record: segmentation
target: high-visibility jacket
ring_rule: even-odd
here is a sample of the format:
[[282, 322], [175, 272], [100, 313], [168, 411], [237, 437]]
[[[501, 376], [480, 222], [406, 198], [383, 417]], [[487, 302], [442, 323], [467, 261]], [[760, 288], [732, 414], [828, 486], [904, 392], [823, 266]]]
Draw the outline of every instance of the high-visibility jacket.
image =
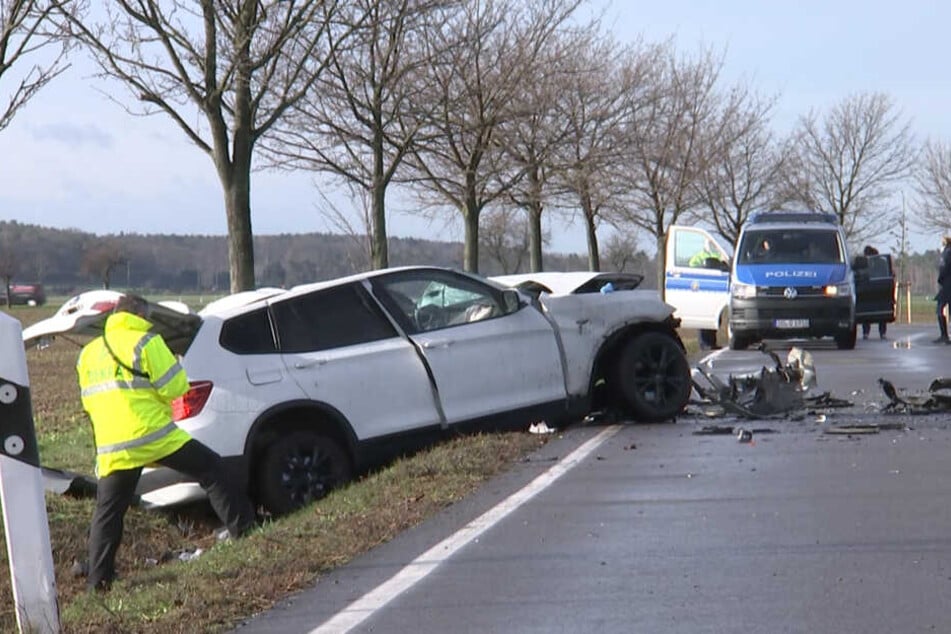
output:
[[185, 371], [160, 336], [147, 332], [152, 324], [141, 317], [125, 312], [118, 312], [107, 318], [103, 336], [96, 338], [83, 348], [77, 364], [82, 403], [92, 422], [97, 450], [96, 473], [101, 478], [116, 470], [145, 466], [176, 451], [190, 440], [190, 435], [173, 423], [171, 401], [187, 392], [189, 386]]

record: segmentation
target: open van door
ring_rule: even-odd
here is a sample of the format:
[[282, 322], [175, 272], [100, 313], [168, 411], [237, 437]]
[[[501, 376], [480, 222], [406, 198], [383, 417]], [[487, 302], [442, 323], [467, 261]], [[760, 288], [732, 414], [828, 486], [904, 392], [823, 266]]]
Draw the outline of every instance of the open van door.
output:
[[717, 239], [708, 232], [700, 228], [673, 225], [668, 229], [666, 251], [664, 300], [675, 308], [675, 316], [681, 319], [681, 326], [685, 328], [715, 330], [728, 319], [730, 283], [730, 256]]

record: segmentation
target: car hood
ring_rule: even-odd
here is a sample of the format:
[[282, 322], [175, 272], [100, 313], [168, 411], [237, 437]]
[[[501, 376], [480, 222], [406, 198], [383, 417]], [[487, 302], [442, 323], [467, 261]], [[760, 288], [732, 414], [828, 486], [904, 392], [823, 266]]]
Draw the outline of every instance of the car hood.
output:
[[[50, 341], [58, 336], [94, 337], [102, 334], [105, 322], [123, 293], [110, 290], [95, 290], [79, 294], [69, 299], [51, 316], [24, 329], [22, 335], [25, 347], [30, 348]], [[183, 355], [203, 320], [182, 302], [170, 301], [148, 302], [149, 312], [147, 319], [154, 325], [151, 331], [161, 335], [173, 352]]]
[[735, 277], [737, 281], [748, 284], [754, 284], [758, 286], [820, 286], [839, 283], [846, 281], [846, 264], [758, 264], [756, 265], [743, 265], [736, 268]]

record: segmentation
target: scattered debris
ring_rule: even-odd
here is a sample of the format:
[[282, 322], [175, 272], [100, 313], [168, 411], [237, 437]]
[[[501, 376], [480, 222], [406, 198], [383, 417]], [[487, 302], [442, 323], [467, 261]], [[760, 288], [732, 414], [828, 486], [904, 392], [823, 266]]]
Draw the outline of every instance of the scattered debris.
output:
[[752, 443], [753, 435], [751, 431], [746, 429], [740, 428], [737, 434], [737, 441], [741, 443]]
[[853, 425], [847, 425], [833, 426], [826, 429], [824, 433], [828, 434], [839, 435], [875, 434], [879, 433], [880, 429], [880, 426], [875, 424], [857, 424]]
[[889, 401], [882, 410], [883, 412], [909, 414], [930, 414], [945, 411], [951, 411], [951, 378], [944, 377], [934, 379], [929, 386], [926, 394], [909, 394], [901, 392], [889, 381], [879, 377], [878, 381]]
[[693, 435], [732, 435], [735, 429], [731, 426], [715, 426], [705, 426], [700, 429], [693, 432]]
[[[757, 371], [744, 374], [730, 375], [726, 382], [713, 374], [710, 360], [703, 361], [696, 369], [708, 383], [708, 388], [693, 380], [694, 388], [704, 401], [700, 405], [714, 406], [721, 409], [720, 415], [727, 413], [749, 418], [759, 418], [789, 414], [802, 409], [808, 404], [803, 394], [816, 385], [816, 373], [811, 353], [795, 346], [789, 352], [784, 363], [777, 354], [760, 344], [759, 351], [769, 356], [772, 362], [771, 367], [764, 365]], [[826, 393], [818, 398], [816, 403], [808, 402], [817, 406], [822, 399], [832, 400]], [[710, 409], [704, 414], [711, 415]]]
[[541, 421], [537, 423], [532, 423], [529, 428], [529, 433], [536, 434], [547, 434], [554, 433], [556, 430], [553, 428], [549, 427], [545, 421]]

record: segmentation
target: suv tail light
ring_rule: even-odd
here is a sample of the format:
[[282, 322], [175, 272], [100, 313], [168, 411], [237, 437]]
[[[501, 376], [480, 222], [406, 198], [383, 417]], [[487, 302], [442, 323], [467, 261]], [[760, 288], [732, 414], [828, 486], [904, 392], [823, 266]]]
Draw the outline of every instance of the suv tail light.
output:
[[190, 390], [184, 395], [173, 400], [172, 404], [173, 420], [178, 421], [186, 419], [197, 415], [201, 412], [209, 397], [214, 384], [210, 381], [194, 381], [190, 383]]

